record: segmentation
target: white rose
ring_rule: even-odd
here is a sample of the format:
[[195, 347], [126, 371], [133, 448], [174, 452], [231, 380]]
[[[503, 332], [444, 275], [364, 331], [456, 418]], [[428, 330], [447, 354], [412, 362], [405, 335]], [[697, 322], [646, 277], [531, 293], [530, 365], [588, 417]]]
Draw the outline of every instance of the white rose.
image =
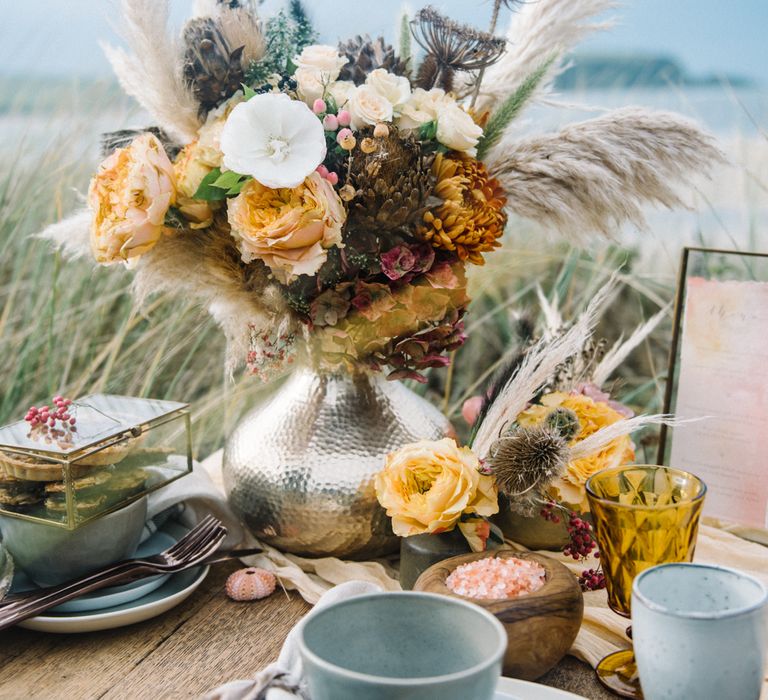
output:
[[323, 77], [323, 74], [310, 68], [298, 68], [294, 74], [294, 78], [297, 82], [298, 91], [299, 95], [304, 102], [311, 106], [317, 98], [322, 98], [324, 94], [329, 81]]
[[335, 81], [328, 86], [328, 92], [334, 99], [339, 109], [343, 108], [346, 104], [350, 96], [356, 87], [353, 81]]
[[361, 85], [352, 93], [346, 106], [351, 115], [351, 125], [353, 129], [359, 129], [367, 125], [374, 125], [380, 122], [391, 122], [393, 117], [393, 106], [386, 98], [369, 86]]
[[324, 45], [312, 45], [304, 48], [300, 55], [294, 61], [297, 67], [314, 70], [320, 73], [325, 73], [328, 77], [328, 81], [334, 81], [338, 76], [342, 67], [348, 63], [348, 60], [340, 55], [336, 47]]
[[437, 117], [437, 132], [436, 137], [438, 142], [451, 149], [458, 151], [462, 151], [474, 156], [476, 152], [476, 146], [483, 132], [482, 128], [475, 123], [471, 116], [456, 104], [447, 103], [442, 106]]
[[313, 45], [305, 48], [295, 60], [297, 67], [294, 76], [297, 82], [299, 92], [303, 100], [311, 105], [317, 99], [323, 97], [326, 89], [338, 76], [342, 67], [348, 63], [347, 59], [339, 55], [336, 47], [321, 45]]
[[437, 119], [438, 113], [443, 106], [456, 103], [441, 89], [433, 88], [428, 91], [421, 88], [416, 88], [404, 106], [401, 108], [397, 126], [402, 130], [413, 130], [419, 128], [421, 125]]
[[393, 106], [395, 113], [399, 112], [398, 107], [402, 107], [406, 103], [410, 96], [410, 84], [407, 78], [402, 76], [398, 76], [383, 69], [374, 69], [367, 77], [365, 83], [389, 101]]

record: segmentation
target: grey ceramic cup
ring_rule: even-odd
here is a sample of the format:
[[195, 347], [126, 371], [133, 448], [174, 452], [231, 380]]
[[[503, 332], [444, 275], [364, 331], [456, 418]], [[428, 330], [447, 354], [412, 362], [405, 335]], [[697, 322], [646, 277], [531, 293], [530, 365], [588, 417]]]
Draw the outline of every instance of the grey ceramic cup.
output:
[[760, 581], [737, 570], [701, 564], [675, 563], [649, 568], [634, 579], [632, 598], [632, 626], [633, 646], [645, 700], [725, 700], [757, 700], [760, 695], [768, 638], [768, 592]]
[[36, 583], [43, 586], [55, 585], [132, 556], [139, 545], [147, 515], [147, 500], [146, 496], [118, 510], [72, 530], [7, 516], [0, 516], [0, 529], [5, 547], [12, 555], [17, 566]]
[[344, 600], [312, 613], [301, 623], [298, 633], [299, 647], [312, 700], [491, 700], [494, 695], [507, 642], [506, 631], [493, 615], [470, 603], [430, 593], [395, 592], [360, 596]]

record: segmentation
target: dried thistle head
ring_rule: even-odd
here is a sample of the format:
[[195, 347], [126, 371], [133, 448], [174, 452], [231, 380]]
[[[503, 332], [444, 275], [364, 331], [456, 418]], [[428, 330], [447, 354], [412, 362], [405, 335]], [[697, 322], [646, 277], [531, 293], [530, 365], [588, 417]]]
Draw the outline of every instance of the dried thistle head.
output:
[[415, 40], [426, 52], [426, 56], [419, 71], [416, 81], [417, 86], [426, 89], [439, 85], [448, 92], [452, 87], [452, 78], [455, 71], [475, 71], [483, 69], [499, 60], [505, 49], [507, 43], [504, 39], [456, 22], [439, 13], [431, 5], [417, 12], [411, 23], [411, 31]]
[[570, 442], [581, 430], [581, 425], [577, 415], [573, 410], [562, 407], [557, 407], [548, 414], [545, 421], [546, 426], [561, 436], [566, 442]]
[[553, 480], [564, 472], [569, 458], [568, 442], [560, 433], [545, 424], [531, 427], [521, 427], [497, 440], [490, 448], [486, 463], [493, 475], [499, 490], [513, 502], [519, 501], [523, 503], [538, 500]]

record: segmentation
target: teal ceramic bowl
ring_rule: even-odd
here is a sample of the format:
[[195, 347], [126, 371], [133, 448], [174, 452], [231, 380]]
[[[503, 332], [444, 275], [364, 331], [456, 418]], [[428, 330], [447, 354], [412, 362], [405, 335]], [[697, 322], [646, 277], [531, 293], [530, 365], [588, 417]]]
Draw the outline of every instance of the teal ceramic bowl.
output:
[[494, 616], [474, 604], [429, 593], [397, 592], [366, 595], [348, 599], [313, 612], [302, 622], [298, 632], [298, 641], [311, 698], [317, 700], [492, 700], [501, 671], [502, 658], [507, 646], [507, 637], [503, 626]]
[[140, 542], [147, 516], [147, 500], [146, 496], [114, 512], [94, 520], [74, 530], [68, 530], [50, 525], [7, 516], [0, 516], [0, 529], [5, 547], [12, 555], [17, 565], [32, 580], [40, 586], [55, 585], [86, 574], [120, 560], [130, 558], [135, 553]]

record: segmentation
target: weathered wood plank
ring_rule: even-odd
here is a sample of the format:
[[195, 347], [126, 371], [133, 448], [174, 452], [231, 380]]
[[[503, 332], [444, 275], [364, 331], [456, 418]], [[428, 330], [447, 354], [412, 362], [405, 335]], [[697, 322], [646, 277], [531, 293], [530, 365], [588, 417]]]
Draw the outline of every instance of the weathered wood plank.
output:
[[[0, 634], [0, 700], [125, 700], [172, 700], [198, 697], [208, 690], [227, 681], [250, 677], [276, 658], [287, 633], [310, 608], [295, 592], [287, 596], [279, 590], [267, 600], [253, 603], [234, 603], [223, 592], [225, 577], [238, 566], [232, 563], [217, 567], [199, 589], [184, 603], [161, 617], [133, 626], [103, 632], [80, 635], [52, 635], [17, 629]], [[568, 657], [541, 682], [596, 698], [607, 697], [597, 684], [592, 669]]]
[[183, 624], [207, 606], [208, 602], [220, 592], [227, 574], [233, 567], [229, 566], [214, 569], [198, 590], [181, 605], [158, 618], [124, 628], [80, 635], [65, 635], [47, 634], [19, 629], [9, 630], [0, 634], [0, 699], [16, 700], [22, 698], [37, 699], [88, 699], [100, 697], [151, 654]]
[[311, 608], [294, 592], [287, 598], [279, 589], [268, 600], [246, 603], [237, 603], [228, 599], [222, 590], [211, 598], [205, 608], [189, 620], [104, 696], [104, 700], [121, 700], [128, 697], [138, 700], [162, 698], [169, 699], [197, 697], [224, 682], [251, 677], [277, 657], [288, 632]]

